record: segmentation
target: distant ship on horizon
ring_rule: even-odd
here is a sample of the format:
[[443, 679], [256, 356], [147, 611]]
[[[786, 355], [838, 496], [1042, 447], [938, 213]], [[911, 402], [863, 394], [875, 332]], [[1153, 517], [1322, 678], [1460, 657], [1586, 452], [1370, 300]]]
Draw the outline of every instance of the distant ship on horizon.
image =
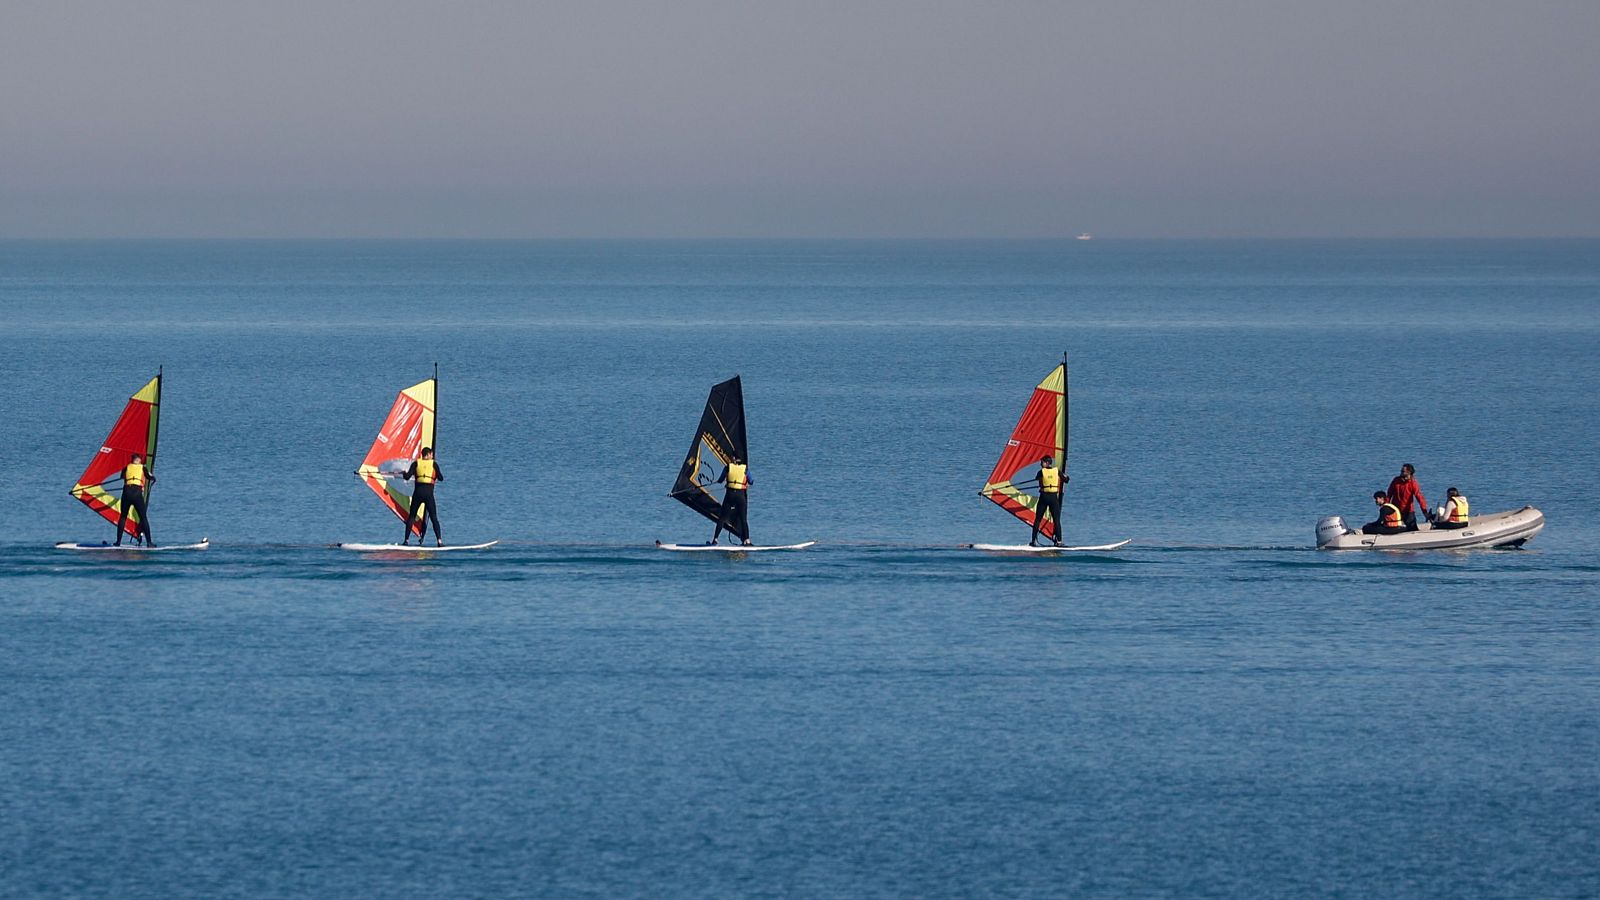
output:
[[1086, 231], [1076, 235], [1076, 240], [1085, 241], [1093, 239], [1093, 235]]

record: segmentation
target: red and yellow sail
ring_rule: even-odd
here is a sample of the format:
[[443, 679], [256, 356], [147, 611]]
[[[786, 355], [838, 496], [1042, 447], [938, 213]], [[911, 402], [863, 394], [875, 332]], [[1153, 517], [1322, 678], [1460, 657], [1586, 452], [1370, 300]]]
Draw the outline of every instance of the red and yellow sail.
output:
[[[1037, 515], [1038, 485], [1033, 481], [1042, 456], [1051, 455], [1064, 475], [1066, 469], [1068, 407], [1067, 390], [1067, 367], [1064, 361], [1037, 385], [1002, 454], [980, 492], [1031, 527]], [[1058, 525], [1047, 515], [1039, 530], [1052, 539], [1056, 538]]]
[[[356, 473], [398, 517], [404, 520], [409, 516], [411, 498], [403, 489], [406, 483], [400, 476], [419, 455], [422, 447], [435, 447], [436, 423], [437, 376], [401, 391]], [[420, 536], [422, 527], [419, 522], [412, 531]]]
[[[106, 439], [70, 491], [71, 495], [111, 522], [116, 523], [120, 516], [121, 499], [111, 491], [120, 491], [120, 485], [113, 481], [119, 479], [134, 453], [143, 454], [146, 469], [153, 474], [156, 458], [162, 377], [158, 374], [130, 398]], [[137, 535], [137, 511], [130, 510], [124, 528], [129, 537]], [[147, 494], [154, 485], [147, 485]]]

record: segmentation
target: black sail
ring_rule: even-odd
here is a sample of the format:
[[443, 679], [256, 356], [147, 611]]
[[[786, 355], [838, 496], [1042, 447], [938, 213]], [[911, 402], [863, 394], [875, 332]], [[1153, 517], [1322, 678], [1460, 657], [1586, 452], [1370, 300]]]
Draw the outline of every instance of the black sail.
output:
[[[674, 484], [672, 495], [710, 520], [717, 521], [725, 490], [725, 479], [720, 481], [731, 458], [735, 456], [749, 463], [740, 377], [736, 376], [730, 380], [717, 384], [712, 388], [691, 445]], [[749, 536], [745, 531], [729, 529], [742, 540]]]

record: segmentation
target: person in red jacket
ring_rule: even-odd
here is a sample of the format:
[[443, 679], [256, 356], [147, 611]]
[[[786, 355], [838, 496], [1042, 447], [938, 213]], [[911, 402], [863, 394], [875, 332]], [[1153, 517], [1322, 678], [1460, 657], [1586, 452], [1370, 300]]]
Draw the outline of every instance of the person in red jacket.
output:
[[1428, 504], [1415, 477], [1414, 467], [1409, 463], [1405, 463], [1402, 467], [1399, 475], [1391, 481], [1387, 493], [1387, 500], [1399, 508], [1406, 530], [1411, 531], [1417, 530], [1416, 515], [1418, 510], [1427, 511]]

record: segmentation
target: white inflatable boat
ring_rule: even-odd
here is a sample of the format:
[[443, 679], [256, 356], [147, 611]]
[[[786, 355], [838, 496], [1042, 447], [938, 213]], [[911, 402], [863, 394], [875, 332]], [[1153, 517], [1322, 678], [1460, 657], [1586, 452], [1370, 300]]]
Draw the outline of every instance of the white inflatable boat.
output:
[[1541, 531], [1545, 524], [1543, 514], [1534, 507], [1526, 506], [1518, 510], [1471, 516], [1469, 527], [1462, 529], [1435, 528], [1424, 522], [1418, 522], [1418, 530], [1391, 535], [1371, 535], [1348, 528], [1341, 516], [1328, 516], [1319, 521], [1317, 528], [1317, 545], [1319, 549], [1342, 550], [1404, 550], [1520, 547]]

